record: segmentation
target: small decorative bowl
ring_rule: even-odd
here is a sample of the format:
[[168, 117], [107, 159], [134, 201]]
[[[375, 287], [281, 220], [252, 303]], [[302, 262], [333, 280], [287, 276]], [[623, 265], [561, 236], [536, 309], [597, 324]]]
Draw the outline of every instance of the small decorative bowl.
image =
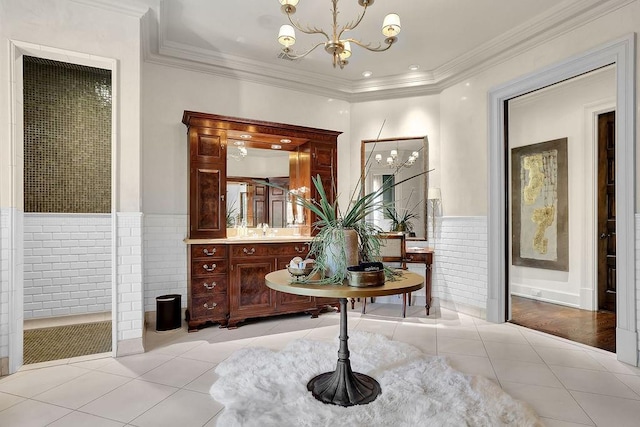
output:
[[294, 279], [294, 281], [300, 280], [304, 277], [308, 276], [313, 270], [313, 266], [308, 266], [304, 268], [299, 268], [288, 266], [287, 269]]

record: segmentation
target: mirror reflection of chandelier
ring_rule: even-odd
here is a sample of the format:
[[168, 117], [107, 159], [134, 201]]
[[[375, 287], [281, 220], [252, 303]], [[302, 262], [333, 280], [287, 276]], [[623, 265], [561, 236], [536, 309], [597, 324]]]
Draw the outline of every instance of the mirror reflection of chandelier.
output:
[[[392, 13], [385, 16], [382, 27], [382, 33], [385, 37], [386, 47], [379, 43], [375, 47], [370, 43], [365, 43], [352, 38], [342, 38], [345, 32], [355, 29], [363, 19], [368, 7], [373, 4], [375, 0], [358, 0], [358, 4], [363, 7], [362, 13], [354, 20], [342, 26], [338, 26], [337, 19], [338, 13], [337, 6], [338, 0], [331, 0], [332, 6], [332, 26], [331, 37], [324, 30], [314, 26], [301, 26], [299, 22], [294, 22], [291, 17], [295, 12], [299, 0], [279, 0], [283, 11], [287, 16], [291, 25], [286, 24], [281, 26], [278, 37], [279, 43], [283, 46], [282, 55], [289, 59], [300, 59], [306, 56], [320, 46], [324, 46], [326, 52], [332, 55], [334, 68], [338, 65], [342, 70], [347, 63], [351, 53], [351, 43], [370, 51], [379, 52], [388, 50], [397, 40], [397, 36], [401, 30], [400, 19], [397, 14]], [[307, 34], [322, 34], [327, 40], [318, 43], [304, 53], [298, 54], [294, 53], [291, 48], [296, 42], [295, 29]]]
[[382, 158], [382, 154], [379, 153], [375, 155], [375, 159], [378, 164], [388, 166], [389, 168], [398, 169], [402, 167], [410, 167], [414, 165], [419, 156], [419, 152], [414, 150], [405, 162], [398, 155], [398, 149], [394, 149], [390, 151], [390, 155], [386, 158], [386, 162], [383, 164]]
[[228, 157], [232, 158], [237, 161], [239, 161], [245, 158], [248, 154], [247, 150], [243, 141], [234, 141], [234, 145], [235, 145], [238, 151], [233, 150], [229, 150], [228, 153]]

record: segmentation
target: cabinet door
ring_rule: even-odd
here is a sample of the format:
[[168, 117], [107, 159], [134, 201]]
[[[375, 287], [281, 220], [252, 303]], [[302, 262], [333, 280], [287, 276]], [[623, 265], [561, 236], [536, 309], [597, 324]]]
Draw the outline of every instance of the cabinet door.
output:
[[336, 144], [332, 142], [313, 142], [311, 146], [311, 167], [312, 171], [319, 172], [323, 171], [335, 173], [337, 169], [336, 158], [337, 160]]
[[225, 172], [213, 165], [192, 165], [190, 173], [189, 212], [189, 230], [191, 238], [221, 238], [226, 237], [226, 205], [224, 202], [224, 197], [226, 189]]
[[190, 155], [190, 163], [212, 163], [220, 165], [226, 165], [226, 131], [217, 129], [199, 128], [194, 127], [189, 129]]
[[234, 260], [232, 264], [231, 279], [229, 288], [230, 298], [230, 309], [232, 318], [243, 318], [258, 317], [262, 315], [274, 312], [275, 308], [275, 292], [268, 288], [265, 283], [265, 276], [274, 270], [274, 263], [273, 258], [251, 258], [243, 260]]

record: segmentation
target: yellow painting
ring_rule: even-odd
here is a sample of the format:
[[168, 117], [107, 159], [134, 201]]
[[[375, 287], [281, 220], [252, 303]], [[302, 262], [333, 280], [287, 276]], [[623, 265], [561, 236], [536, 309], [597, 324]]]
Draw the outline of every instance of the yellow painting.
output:
[[568, 265], [567, 156], [567, 138], [515, 148], [512, 151], [512, 259], [514, 265], [567, 271]]

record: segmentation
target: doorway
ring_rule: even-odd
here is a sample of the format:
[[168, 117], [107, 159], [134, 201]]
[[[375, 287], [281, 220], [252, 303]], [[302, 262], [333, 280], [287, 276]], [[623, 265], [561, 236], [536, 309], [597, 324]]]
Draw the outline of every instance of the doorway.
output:
[[636, 191], [635, 172], [635, 91], [636, 85], [635, 34], [630, 34], [526, 75], [514, 79], [494, 88], [489, 91], [489, 125], [488, 264], [487, 320], [498, 323], [506, 321], [510, 312], [508, 293], [509, 274], [507, 250], [509, 233], [505, 200], [507, 189], [506, 135], [505, 131], [506, 115], [505, 106], [509, 99], [525, 94], [612, 64], [616, 65], [616, 96], [615, 100], [616, 122], [616, 228], [617, 235], [616, 250], [617, 265], [616, 272], [617, 313], [616, 328], [616, 355], [618, 360], [634, 366], [638, 366], [637, 311], [637, 302], [635, 298], [636, 281], [635, 238], [635, 195]]
[[112, 351], [111, 213], [111, 166], [112, 92], [111, 71], [97, 68], [24, 55], [22, 68], [23, 96], [23, 201], [24, 205], [23, 232], [24, 259], [23, 272], [24, 299], [23, 308], [23, 364], [31, 364]]
[[[598, 278], [609, 276], [615, 287], [615, 233], [615, 189], [614, 185], [615, 159], [615, 117], [608, 125], [601, 120], [613, 117], [613, 112], [589, 114], [597, 106], [600, 110], [615, 108], [615, 66], [608, 66], [509, 100], [507, 104], [507, 139], [510, 161], [511, 178], [509, 182], [511, 254], [509, 272], [510, 322], [610, 351], [615, 352], [615, 314], [600, 312], [598, 307], [605, 302], [597, 291]], [[613, 265], [607, 270], [597, 268], [601, 252], [608, 246], [609, 254], [604, 253], [604, 261]]]

